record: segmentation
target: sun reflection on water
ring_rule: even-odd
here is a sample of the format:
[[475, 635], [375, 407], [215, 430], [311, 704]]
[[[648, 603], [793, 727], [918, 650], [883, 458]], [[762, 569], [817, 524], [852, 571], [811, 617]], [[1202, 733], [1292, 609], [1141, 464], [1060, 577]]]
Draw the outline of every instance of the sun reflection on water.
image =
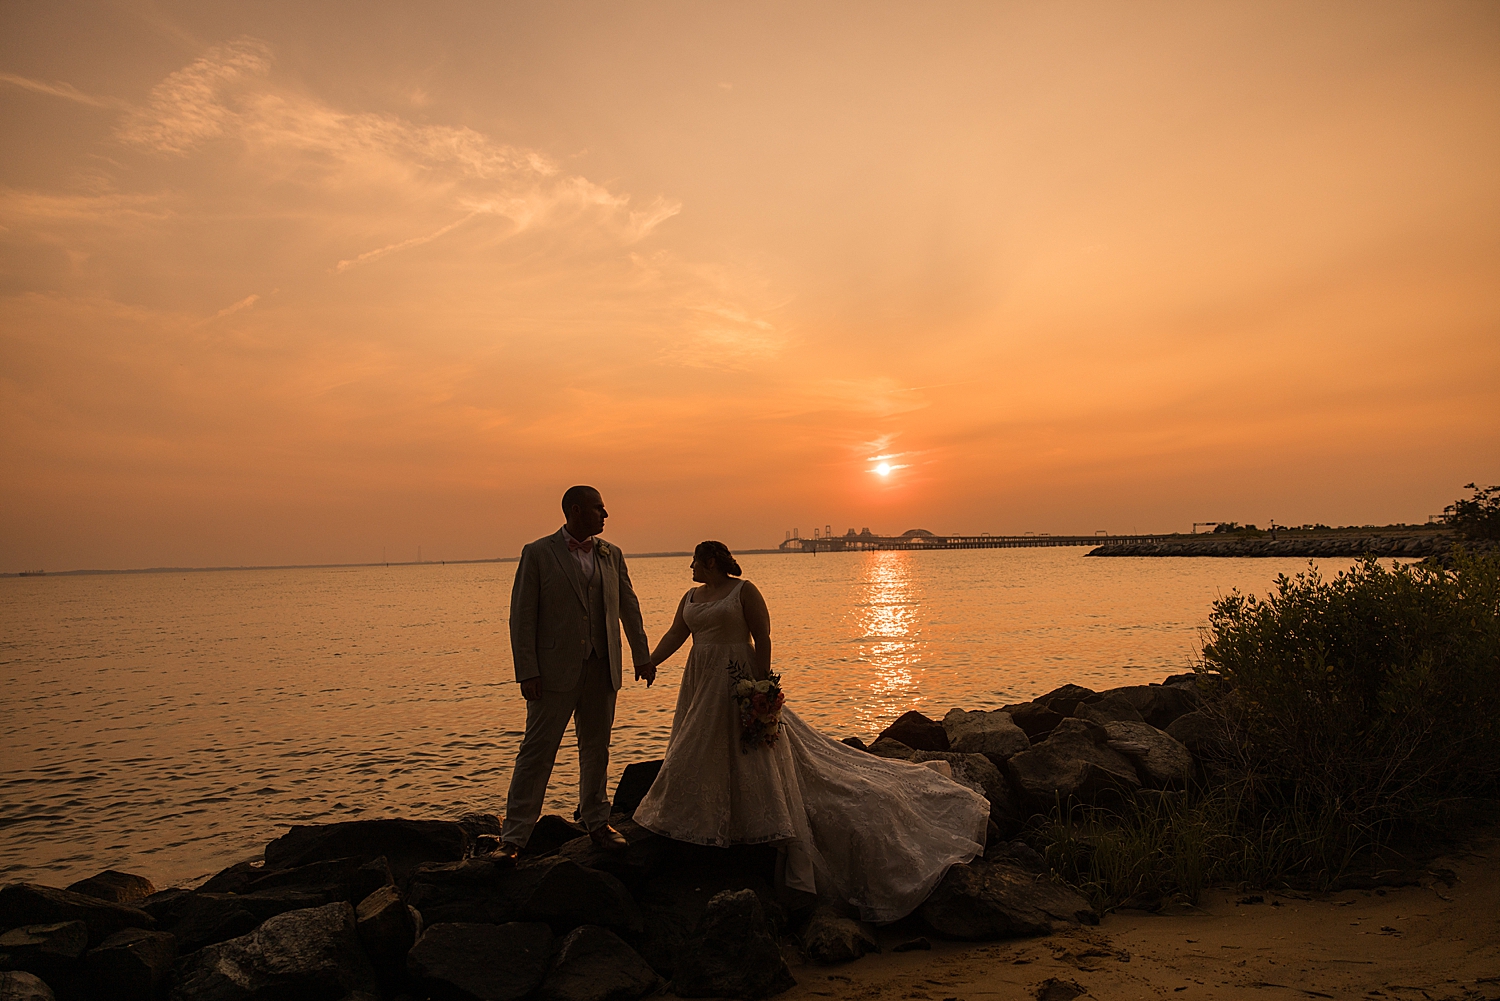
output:
[[865, 684], [869, 696], [857, 707], [855, 716], [866, 731], [877, 729], [877, 721], [886, 721], [920, 701], [918, 690], [923, 672], [920, 613], [925, 591], [912, 573], [911, 554], [899, 551], [869, 553], [863, 561], [851, 611], [858, 648], [857, 663], [867, 666]]

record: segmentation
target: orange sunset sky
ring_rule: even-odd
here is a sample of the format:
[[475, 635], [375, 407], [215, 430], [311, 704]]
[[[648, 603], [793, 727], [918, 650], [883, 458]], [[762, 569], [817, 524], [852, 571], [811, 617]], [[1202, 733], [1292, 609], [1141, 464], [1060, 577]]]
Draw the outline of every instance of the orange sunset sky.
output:
[[1500, 483], [1500, 3], [986, 3], [964, 4], [77, 3], [10, 0], [0, 7], [0, 415], [0, 569], [302, 563], [505, 556], [559, 524], [558, 495], [574, 481], [600, 485], [612, 512], [607, 535], [630, 552], [682, 549], [707, 536], [741, 547], [775, 546], [790, 527], [995, 532], [1187, 531], [1192, 521], [1420, 523], [1476, 481]]

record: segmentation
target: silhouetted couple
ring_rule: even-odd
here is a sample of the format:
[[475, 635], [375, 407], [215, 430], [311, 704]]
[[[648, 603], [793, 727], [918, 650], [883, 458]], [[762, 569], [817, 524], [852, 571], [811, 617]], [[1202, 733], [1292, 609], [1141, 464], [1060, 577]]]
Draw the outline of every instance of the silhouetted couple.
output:
[[608, 754], [617, 693], [622, 683], [621, 626], [630, 645], [635, 678], [652, 684], [658, 668], [692, 636], [662, 769], [632, 818], [638, 825], [668, 838], [704, 845], [773, 844], [783, 853], [785, 887], [854, 905], [867, 921], [894, 921], [919, 906], [950, 866], [981, 854], [990, 806], [981, 795], [930, 768], [868, 754], [819, 733], [785, 707], [773, 740], [742, 741], [743, 719], [733, 689], [736, 681], [762, 681], [771, 675], [771, 620], [765, 599], [721, 542], [698, 545], [691, 566], [694, 586], [681, 597], [671, 626], [652, 653], [622, 551], [598, 537], [608, 514], [599, 490], [577, 485], [563, 494], [564, 527], [524, 547], [512, 591], [510, 627], [516, 678], [527, 701], [527, 724], [511, 781], [498, 858], [515, 859], [538, 820], [555, 758], [569, 720], [575, 721], [580, 767], [579, 820], [597, 845], [609, 851], [626, 848], [625, 838], [609, 825]]

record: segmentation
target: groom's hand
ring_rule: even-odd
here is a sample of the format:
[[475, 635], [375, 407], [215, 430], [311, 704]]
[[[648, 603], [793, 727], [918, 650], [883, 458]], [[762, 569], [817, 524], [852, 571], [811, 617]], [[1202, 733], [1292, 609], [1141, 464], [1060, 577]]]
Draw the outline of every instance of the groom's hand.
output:
[[542, 686], [540, 677], [533, 677], [520, 682], [520, 687], [523, 697], [528, 701], [534, 701], [540, 698], [542, 691]]
[[654, 683], [656, 676], [656, 666], [649, 662], [635, 665], [635, 676], [637, 680], [645, 680], [648, 688]]

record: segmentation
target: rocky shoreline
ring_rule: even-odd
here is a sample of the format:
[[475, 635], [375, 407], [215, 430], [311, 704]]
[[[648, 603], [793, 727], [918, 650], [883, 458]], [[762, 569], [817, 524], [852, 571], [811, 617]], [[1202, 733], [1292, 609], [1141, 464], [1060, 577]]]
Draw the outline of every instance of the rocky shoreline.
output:
[[1258, 557], [1359, 558], [1364, 556], [1417, 558], [1444, 557], [1454, 545], [1454, 537], [1449, 533], [1431, 532], [1410, 535], [1347, 533], [1320, 535], [1291, 531], [1256, 535], [1222, 534], [1183, 535], [1153, 540], [1100, 545], [1091, 550], [1087, 556], [1184, 557]]
[[[498, 817], [470, 814], [455, 820], [366, 820], [294, 828], [265, 847], [262, 857], [231, 866], [196, 888], [157, 889], [142, 876], [109, 871], [63, 888], [16, 882], [0, 888], [0, 991], [5, 1000], [105, 998], [219, 1001], [281, 997], [343, 1001], [470, 999], [489, 1001], [628, 1001], [664, 990], [681, 997], [765, 998], [795, 985], [783, 950], [796, 948], [812, 964], [849, 963], [880, 949], [874, 930], [841, 908], [800, 904], [776, 889], [776, 851], [763, 845], [718, 849], [673, 842], [637, 827], [629, 818], [655, 777], [660, 761], [629, 765], [615, 793], [613, 822], [630, 844], [621, 852], [604, 853], [577, 827], [557, 815], [543, 817], [518, 865], [497, 865], [484, 855], [499, 837]], [[984, 857], [954, 867], [910, 919], [913, 936], [894, 950], [926, 948], [925, 934], [966, 942], [1044, 935], [1100, 920], [1085, 898], [1052, 879], [1042, 858], [1016, 837], [1028, 817], [1062, 801], [1105, 802], [1142, 790], [1179, 790], [1203, 773], [1199, 756], [1219, 732], [1202, 701], [1220, 683], [1215, 675], [1189, 675], [1099, 692], [1070, 684], [1029, 702], [989, 711], [951, 710], [940, 722], [909, 711], [867, 747], [856, 737], [845, 741], [870, 753], [928, 764], [985, 795], [992, 809]]]

